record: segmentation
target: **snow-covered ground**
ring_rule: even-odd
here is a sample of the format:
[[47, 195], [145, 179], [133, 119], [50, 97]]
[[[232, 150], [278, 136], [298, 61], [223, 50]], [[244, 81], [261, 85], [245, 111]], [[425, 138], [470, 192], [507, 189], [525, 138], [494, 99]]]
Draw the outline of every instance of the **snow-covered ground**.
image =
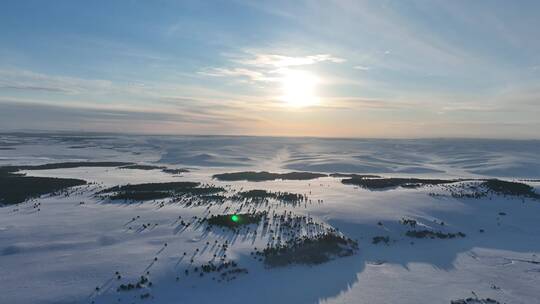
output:
[[[341, 183], [341, 178], [327, 177], [307, 181], [225, 182], [212, 179], [212, 174], [247, 170], [341, 172], [413, 177], [470, 178], [498, 177], [511, 180], [540, 178], [540, 141], [450, 140], [338, 140], [279, 138], [233, 137], [71, 136], [49, 135], [0, 135], [1, 146], [10, 148], [0, 150], [0, 165], [38, 164], [69, 161], [124, 161], [162, 165], [172, 168], [189, 168], [191, 172], [174, 175], [155, 170], [141, 170], [98, 167], [24, 171], [30, 176], [65, 177], [79, 178], [96, 184], [77, 187], [67, 196], [47, 196], [14, 206], [0, 207], [0, 303], [444, 303], [469, 297], [491, 298], [503, 303], [540, 303], [540, 200], [499, 196], [476, 199], [451, 197], [443, 187], [433, 186], [414, 189], [369, 190]], [[232, 212], [238, 208], [238, 202], [228, 201], [210, 206], [187, 206], [163, 200], [132, 204], [100, 200], [93, 193], [109, 186], [166, 181], [197, 181], [226, 187], [230, 191], [261, 189], [306, 194], [310, 200], [295, 207], [274, 202], [255, 208], [280, 214], [285, 210], [312, 217], [315, 222], [334, 227], [360, 244], [356, 254], [313, 266], [297, 265], [266, 269], [263, 263], [249, 255], [254, 247], [263, 248], [273, 236], [261, 227], [235, 234], [225, 229], [206, 230], [204, 225], [197, 225], [192, 217]], [[225, 256], [250, 272], [219, 283], [214, 276], [185, 275], [185, 270], [223, 256], [219, 246], [226, 241], [230, 244]], [[416, 239], [404, 235], [408, 228], [399, 221], [403, 218], [416, 220], [420, 227], [448, 232], [463, 232], [467, 237], [450, 239]], [[117, 291], [119, 285], [137, 281], [143, 274], [153, 283], [138, 290]], [[389, 243], [371, 243], [374, 236], [389, 236]], [[187, 228], [180, 225], [179, 218], [195, 223]], [[536, 190], [540, 194], [540, 182], [528, 181]]]

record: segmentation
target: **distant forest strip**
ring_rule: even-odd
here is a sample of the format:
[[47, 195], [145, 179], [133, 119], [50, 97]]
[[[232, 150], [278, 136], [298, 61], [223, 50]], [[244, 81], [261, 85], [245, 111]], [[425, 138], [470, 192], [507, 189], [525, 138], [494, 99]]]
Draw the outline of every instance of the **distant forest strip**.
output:
[[23, 170], [40, 170], [63, 169], [75, 168], [84, 167], [118, 167], [121, 169], [129, 169], [150, 170], [159, 169], [165, 173], [174, 174], [179, 174], [189, 172], [189, 170], [182, 168], [178, 169], [174, 168], [168, 168], [164, 166], [138, 164], [131, 162], [119, 162], [103, 161], [97, 162], [85, 161], [80, 162], [69, 162], [53, 163], [38, 165], [27, 165], [9, 166], [1, 167], [1, 170], [12, 172]]
[[523, 196], [538, 199], [540, 199], [540, 195], [534, 191], [534, 188], [526, 184], [521, 183], [517, 182], [512, 182], [495, 179], [489, 179], [481, 184], [491, 191], [498, 194], [503, 195]]
[[333, 173], [329, 175], [330, 177], [343, 178], [347, 177], [352, 178], [380, 178], [382, 177], [378, 175], [364, 174], [346, 173]]
[[11, 205], [21, 203], [29, 199], [38, 197], [45, 194], [54, 193], [75, 186], [87, 184], [86, 180], [69, 178], [35, 177], [27, 176], [17, 172], [23, 170], [41, 170], [60, 169], [84, 167], [115, 167], [131, 165], [134, 163], [126, 162], [62, 162], [60, 163], [54, 163], [38, 165], [24, 165], [6, 166], [0, 167], [0, 205]]
[[239, 181], [243, 180], [250, 181], [260, 181], [283, 180], [309, 180], [318, 178], [323, 177], [327, 177], [328, 175], [320, 173], [304, 172], [275, 173], [264, 171], [254, 172], [256, 171], [245, 171], [239, 172], [217, 174], [213, 175], [213, 178], [223, 181]]
[[342, 182], [344, 184], [350, 184], [362, 187], [368, 189], [378, 189], [393, 188], [401, 186], [407, 188], [415, 188], [420, 187], [426, 185], [435, 185], [453, 183], [461, 180], [452, 180], [430, 179], [408, 178], [367, 178], [354, 176], [347, 179], [343, 179]]
[[38, 177], [29, 177], [22, 174], [15, 173], [12, 171], [18, 171], [12, 168], [0, 167], [0, 205], [11, 205], [21, 203], [29, 199], [41, 196], [45, 194], [52, 193], [64, 190], [70, 187], [82, 185], [86, 184], [87, 182], [80, 179], [62, 178]]
[[468, 189], [470, 193], [460, 195], [464, 197], [469, 197], [478, 198], [487, 196], [490, 192], [496, 194], [503, 195], [527, 197], [536, 199], [540, 199], [540, 194], [535, 192], [533, 187], [524, 183], [494, 179], [453, 179], [449, 180], [439, 179], [401, 178], [368, 178], [357, 176], [341, 180], [343, 184], [355, 185], [370, 190], [388, 190], [399, 187], [406, 188], [417, 188], [429, 185], [439, 185], [463, 182], [479, 182], [472, 185], [467, 183], [459, 185], [464, 191]]
[[188, 169], [182, 168], [177, 168], [179, 169], [173, 168], [168, 168], [165, 166], [148, 165], [136, 164], [129, 164], [131, 165], [121, 166], [120, 169], [128, 169], [149, 170], [160, 170], [165, 173], [172, 174], [179, 174], [183, 173], [190, 172]]
[[39, 170], [62, 169], [84, 167], [117, 167], [131, 165], [134, 163], [126, 162], [62, 162], [60, 163], [54, 163], [38, 165], [28, 165], [8, 166], [0, 167], [0, 169], [5, 171], [14, 172], [22, 170]]
[[[42, 195], [61, 191], [74, 186], [85, 185], [87, 181], [80, 179], [67, 178], [35, 177], [28, 176], [18, 172], [22, 170], [40, 170], [63, 169], [85, 167], [118, 167], [126, 169], [135, 169], [148, 170], [159, 169], [166, 173], [173, 174], [178, 174], [190, 171], [186, 169], [171, 169], [166, 167], [149, 165], [141, 165], [130, 162], [118, 162], [104, 161], [100, 162], [82, 161], [80, 162], [69, 162], [53, 163], [37, 165], [13, 165], [0, 167], [0, 205], [11, 205], [21, 203], [29, 199], [38, 197]], [[186, 192], [196, 193], [209, 192], [215, 193], [222, 190], [220, 189], [193, 188]], [[148, 193], [142, 194], [138, 193], [136, 197], [148, 196]], [[118, 194], [128, 197], [132, 195]], [[158, 196], [166, 196], [162, 192]]]

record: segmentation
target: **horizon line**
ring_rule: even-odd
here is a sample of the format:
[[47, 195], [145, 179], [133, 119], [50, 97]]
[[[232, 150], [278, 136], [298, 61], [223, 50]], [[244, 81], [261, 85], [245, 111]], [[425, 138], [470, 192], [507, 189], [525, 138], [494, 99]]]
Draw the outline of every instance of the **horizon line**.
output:
[[300, 135], [261, 135], [239, 134], [205, 134], [183, 133], [174, 134], [166, 133], [147, 133], [103, 131], [92, 131], [48, 130], [43, 130], [21, 129], [23, 130], [0, 131], [0, 135], [11, 135], [22, 134], [29, 135], [48, 134], [52, 135], [57, 134], [88, 135], [111, 135], [134, 136], [157, 136], [172, 137], [176, 136], [199, 137], [244, 137], [267, 138], [298, 138], [332, 140], [491, 140], [514, 141], [540, 141], [540, 138], [514, 138], [492, 137], [471, 137], [449, 136], [425, 137], [371, 137], [367, 136], [363, 137], [318, 136]]

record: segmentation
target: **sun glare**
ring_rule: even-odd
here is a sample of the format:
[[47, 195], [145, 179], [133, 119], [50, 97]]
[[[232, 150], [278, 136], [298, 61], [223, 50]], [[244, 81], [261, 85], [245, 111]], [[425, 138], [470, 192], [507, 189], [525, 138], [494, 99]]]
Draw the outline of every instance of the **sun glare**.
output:
[[289, 70], [284, 73], [282, 80], [281, 78], [282, 94], [281, 100], [285, 102], [289, 106], [299, 108], [314, 105], [318, 103], [319, 99], [316, 93], [316, 87], [319, 81], [319, 79], [313, 74], [309, 72], [296, 70]]

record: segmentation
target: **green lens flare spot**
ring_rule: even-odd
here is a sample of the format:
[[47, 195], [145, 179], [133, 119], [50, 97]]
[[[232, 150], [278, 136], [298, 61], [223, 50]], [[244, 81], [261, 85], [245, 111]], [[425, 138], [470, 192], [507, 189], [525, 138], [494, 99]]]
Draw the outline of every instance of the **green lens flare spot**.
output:
[[237, 222], [239, 221], [239, 217], [236, 215], [232, 215], [231, 218], [232, 221], [236, 223]]

